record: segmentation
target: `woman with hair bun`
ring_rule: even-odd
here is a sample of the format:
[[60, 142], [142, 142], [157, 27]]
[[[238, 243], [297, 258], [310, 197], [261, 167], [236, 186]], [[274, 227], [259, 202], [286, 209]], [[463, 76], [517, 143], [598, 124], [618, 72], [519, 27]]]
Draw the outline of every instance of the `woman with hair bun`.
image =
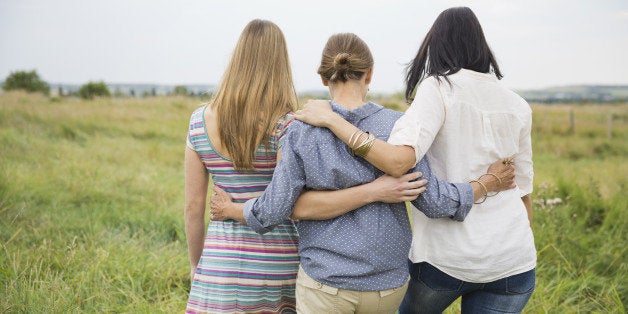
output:
[[[254, 230], [261, 233], [271, 232], [279, 224], [290, 216], [298, 219], [300, 267], [296, 284], [297, 312], [302, 313], [395, 313], [405, 293], [409, 279], [406, 261], [411, 242], [411, 230], [404, 200], [409, 200], [426, 215], [433, 218], [448, 218], [453, 221], [463, 221], [474, 201], [482, 197], [484, 189], [495, 192], [510, 188], [514, 178], [511, 167], [499, 162], [494, 163], [488, 170], [496, 175], [483, 176], [473, 183], [447, 183], [433, 176], [426, 159], [421, 160], [413, 172], [398, 179], [387, 176], [364, 159], [375, 139], [386, 140], [395, 122], [402, 114], [365, 100], [367, 91], [372, 78], [374, 62], [368, 47], [356, 34], [346, 33], [331, 36], [324, 49], [318, 73], [324, 85], [329, 87], [332, 99], [329, 103], [335, 113], [366, 132], [357, 132], [347, 135], [349, 146], [328, 130], [297, 121], [293, 122], [288, 129], [282, 151], [282, 157], [277, 166], [272, 180], [261, 197], [244, 202], [244, 206], [212, 200], [212, 213], [218, 216], [243, 220]], [[422, 180], [413, 182], [422, 174]]]

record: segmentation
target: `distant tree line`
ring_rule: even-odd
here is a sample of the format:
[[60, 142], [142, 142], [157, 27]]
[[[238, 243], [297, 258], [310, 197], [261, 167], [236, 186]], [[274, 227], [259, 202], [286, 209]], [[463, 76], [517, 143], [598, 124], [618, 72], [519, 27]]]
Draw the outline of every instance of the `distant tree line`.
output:
[[[148, 90], [144, 90], [141, 95], [136, 95], [135, 89], [128, 89], [125, 94], [118, 86], [112, 93], [107, 85], [104, 81], [94, 82], [90, 81], [82, 85], [76, 90], [65, 90], [61, 85], [56, 88], [56, 97], [71, 96], [76, 96], [85, 99], [92, 99], [96, 97], [123, 97], [127, 96], [134, 97], [138, 96], [147, 97], [154, 97], [159, 94], [154, 86]], [[50, 88], [48, 83], [43, 80], [35, 70], [30, 71], [15, 71], [10, 73], [5, 80], [2, 86], [3, 91], [22, 90], [33, 93], [41, 93], [45, 95], [50, 95]], [[211, 97], [211, 94], [205, 93], [196, 93], [193, 91], [188, 91], [187, 87], [183, 85], [177, 85], [165, 95], [199, 97], [204, 98]], [[163, 95], [163, 91], [159, 95]]]
[[[80, 86], [66, 86], [52, 84], [54, 89], [52, 95], [56, 97], [72, 96], [90, 99], [97, 97], [152, 97], [166, 95], [185, 97], [211, 98], [212, 94], [205, 91], [206, 86], [198, 85], [187, 86], [183, 85], [169, 86], [158, 86], [147, 84], [114, 84], [108, 85], [102, 81], [94, 82], [90, 81]], [[628, 86], [609, 86], [584, 85], [580, 86], [569, 86], [562, 88], [556, 88], [524, 91], [520, 91], [521, 96], [529, 102], [550, 104], [563, 103], [622, 103], [628, 101]], [[35, 70], [29, 71], [19, 71], [11, 72], [5, 80], [2, 86], [3, 91], [22, 90], [33, 93], [51, 94], [50, 85], [41, 78]], [[390, 107], [400, 109], [404, 101], [398, 93], [381, 95], [379, 102]], [[325, 91], [315, 97], [308, 98], [326, 98], [329, 96]], [[308, 97], [301, 95], [304, 99]], [[109, 89], [113, 87], [113, 92]]]

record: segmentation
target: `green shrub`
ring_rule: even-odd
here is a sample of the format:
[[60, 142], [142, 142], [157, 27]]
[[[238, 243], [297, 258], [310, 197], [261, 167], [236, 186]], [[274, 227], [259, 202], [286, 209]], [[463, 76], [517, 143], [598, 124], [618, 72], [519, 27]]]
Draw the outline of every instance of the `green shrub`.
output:
[[180, 85], [176, 85], [178, 86], [175, 86], [173, 91], [172, 93], [173, 95], [182, 96], [188, 96], [189, 94], [187, 89], [186, 86]]
[[48, 96], [49, 88], [47, 83], [41, 79], [35, 70], [31, 71], [20, 71], [12, 72], [6, 79], [3, 85], [3, 90], [7, 91], [16, 90], [25, 90], [29, 92], [41, 92]]
[[81, 98], [88, 99], [92, 99], [95, 97], [110, 97], [111, 95], [110, 91], [105, 83], [101, 81], [102, 82], [89, 82], [81, 86], [78, 93]]

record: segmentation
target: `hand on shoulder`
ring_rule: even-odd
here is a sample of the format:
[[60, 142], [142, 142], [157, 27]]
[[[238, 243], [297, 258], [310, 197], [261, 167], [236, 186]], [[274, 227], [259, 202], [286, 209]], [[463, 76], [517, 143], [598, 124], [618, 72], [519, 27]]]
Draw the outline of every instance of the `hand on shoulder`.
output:
[[295, 118], [301, 121], [314, 126], [323, 127], [328, 127], [332, 123], [333, 119], [339, 117], [332, 109], [329, 101], [325, 100], [310, 100], [302, 107], [304, 108], [295, 112]]

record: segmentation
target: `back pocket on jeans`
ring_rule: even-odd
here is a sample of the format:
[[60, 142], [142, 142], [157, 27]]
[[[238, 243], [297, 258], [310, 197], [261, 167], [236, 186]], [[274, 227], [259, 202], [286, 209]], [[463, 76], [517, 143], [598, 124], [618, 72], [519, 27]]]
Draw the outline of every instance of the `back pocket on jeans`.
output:
[[533, 291], [535, 287], [535, 269], [519, 274], [514, 275], [506, 278], [507, 282], [507, 293], [514, 294], [521, 294], [528, 293]]
[[450, 276], [443, 272], [439, 270], [435, 267], [426, 262], [419, 263], [419, 270], [418, 278], [427, 286], [431, 289], [437, 291], [456, 291], [460, 289], [463, 283], [463, 281]]

